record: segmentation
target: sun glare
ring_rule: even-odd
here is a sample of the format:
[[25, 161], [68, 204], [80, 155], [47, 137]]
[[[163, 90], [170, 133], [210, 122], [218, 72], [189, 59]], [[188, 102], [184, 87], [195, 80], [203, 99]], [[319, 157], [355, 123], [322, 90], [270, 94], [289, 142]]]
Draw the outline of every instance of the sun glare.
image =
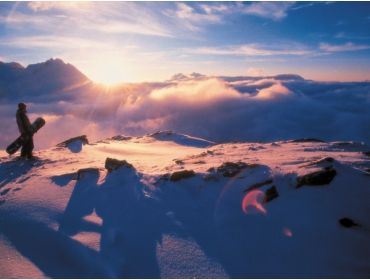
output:
[[110, 86], [119, 84], [120, 83], [127, 82], [128, 80], [127, 66], [121, 60], [112, 58], [102, 58], [98, 59], [94, 58], [86, 66], [86, 73], [89, 78], [95, 82]]
[[125, 79], [123, 71], [119, 69], [110, 67], [107, 65], [108, 66], [103, 67], [105, 66], [98, 67], [93, 70], [92, 69], [92, 74], [90, 75], [92, 80], [98, 83], [101, 83], [107, 85], [115, 85], [124, 82]]

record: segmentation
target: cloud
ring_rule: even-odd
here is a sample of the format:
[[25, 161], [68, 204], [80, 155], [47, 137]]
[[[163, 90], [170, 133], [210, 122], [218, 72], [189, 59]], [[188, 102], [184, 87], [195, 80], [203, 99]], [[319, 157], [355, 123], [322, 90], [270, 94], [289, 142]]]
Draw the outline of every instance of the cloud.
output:
[[[108, 91], [94, 85], [86, 86], [79, 92], [75, 90], [72, 99], [63, 99], [63, 95], [57, 99], [40, 103], [36, 100], [43, 100], [42, 96], [52, 94], [47, 92], [39, 92], [40, 96], [29, 96], [24, 98], [28, 104], [31, 119], [41, 116], [47, 117], [47, 124], [36, 136], [36, 147], [47, 147], [62, 141], [66, 138], [86, 133], [90, 140], [94, 141], [118, 134], [141, 135], [159, 130], [170, 130], [206, 138], [217, 142], [230, 141], [272, 141], [311, 137], [332, 141], [348, 140], [363, 141], [370, 139], [370, 118], [368, 111], [370, 104], [370, 82], [342, 83], [317, 82], [306, 80], [294, 75], [289, 75], [270, 77], [226, 77], [222, 78], [193, 75], [183, 79], [159, 83], [147, 83], [128, 85]], [[14, 117], [17, 102], [3, 102], [0, 107], [0, 129], [2, 133], [0, 137], [0, 147], [3, 148], [18, 135]]]
[[337, 52], [356, 51], [368, 49], [370, 48], [370, 45], [367, 45], [355, 44], [351, 42], [347, 42], [347, 43], [341, 45], [337, 45], [326, 43], [320, 43], [320, 49], [324, 51], [331, 52]]
[[17, 11], [6, 17], [0, 18], [0, 21], [7, 23], [8, 28], [26, 28], [31, 33], [47, 32], [51, 35], [58, 34], [62, 36], [67, 36], [67, 34], [87, 34], [91, 32], [103, 34], [109, 34], [113, 33], [118, 34], [134, 34], [165, 37], [172, 37], [172, 32], [157, 14], [155, 10], [151, 10], [150, 5], [141, 5], [131, 2], [113, 2], [109, 3], [91, 2], [30, 2], [25, 4], [32, 12]]
[[53, 10], [61, 10], [82, 9], [91, 7], [91, 4], [88, 2], [71, 2], [63, 1], [59, 2], [55, 1], [33, 1], [28, 3], [28, 7], [35, 12]]
[[310, 2], [306, 4], [297, 5], [293, 7], [289, 8], [292, 10], [298, 10], [310, 7], [311, 7], [316, 3]]
[[33, 48], [37, 49], [44, 48], [48, 49], [50, 48], [57, 49], [61, 48], [66, 49], [74, 49], [89, 48], [93, 47], [95, 49], [109, 49], [113, 47], [110, 44], [96, 40], [86, 39], [75, 37], [53, 36], [23, 36], [21, 37], [15, 37], [5, 38], [0, 41], [0, 45], [18, 48], [24, 48], [31, 49]]
[[214, 4], [210, 5], [208, 4], [204, 4], [199, 6], [208, 14], [211, 14], [215, 12], [219, 12], [224, 13], [230, 10], [230, 4], [229, 6], [224, 4]]
[[292, 45], [294, 46], [286, 45], [280, 45], [276, 44], [273, 48], [271, 47], [259, 44], [245, 44], [243, 45], [234, 46], [216, 47], [203, 47], [192, 49], [186, 50], [190, 53], [196, 54], [215, 55], [222, 55], [245, 56], [266, 56], [289, 55], [298, 56], [312, 54], [314, 52], [301, 45]]
[[176, 20], [175, 24], [189, 30], [197, 32], [202, 30], [202, 27], [207, 24], [212, 24], [221, 23], [223, 16], [220, 12], [224, 12], [224, 8], [220, 8], [223, 6], [201, 5], [202, 12], [185, 3], [176, 3], [175, 9], [169, 9], [164, 12], [165, 15]]
[[288, 10], [296, 3], [292, 2], [255, 2], [245, 6], [241, 9], [242, 13], [253, 15], [265, 18], [271, 19], [277, 21], [282, 19], [286, 17], [288, 13]]

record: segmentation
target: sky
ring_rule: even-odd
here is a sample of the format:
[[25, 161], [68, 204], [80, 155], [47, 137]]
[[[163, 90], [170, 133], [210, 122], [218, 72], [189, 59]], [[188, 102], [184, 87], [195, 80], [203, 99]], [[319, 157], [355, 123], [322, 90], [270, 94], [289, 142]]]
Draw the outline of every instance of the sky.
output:
[[370, 2], [0, 2], [0, 61], [15, 61], [25, 65], [45, 61], [50, 58], [59, 58], [74, 65], [93, 81], [105, 83], [153, 81], [167, 79], [177, 73], [189, 73], [196, 72], [208, 75], [247, 75], [256, 76], [286, 73], [296, 73], [308, 79], [338, 81], [359, 81], [370, 80]]

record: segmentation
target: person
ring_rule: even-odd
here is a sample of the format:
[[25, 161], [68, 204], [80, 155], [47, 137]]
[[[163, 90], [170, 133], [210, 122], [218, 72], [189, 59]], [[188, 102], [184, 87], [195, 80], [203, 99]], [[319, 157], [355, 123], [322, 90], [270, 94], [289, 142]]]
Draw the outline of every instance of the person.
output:
[[33, 136], [34, 132], [29, 119], [27, 115], [26, 104], [22, 103], [18, 103], [18, 109], [16, 115], [16, 119], [19, 131], [24, 139], [24, 144], [22, 145], [21, 152], [21, 157], [25, 158], [30, 159], [33, 157], [32, 152], [34, 147], [33, 140]]

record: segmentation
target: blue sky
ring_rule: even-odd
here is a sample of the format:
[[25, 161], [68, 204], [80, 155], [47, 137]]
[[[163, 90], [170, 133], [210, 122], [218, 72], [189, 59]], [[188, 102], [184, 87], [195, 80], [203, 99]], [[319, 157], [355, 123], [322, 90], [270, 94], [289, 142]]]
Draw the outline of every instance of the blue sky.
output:
[[161, 80], [166, 79], [178, 72], [188, 73], [195, 72], [211, 75], [267, 75], [283, 73], [296, 73], [310, 79], [347, 81], [352, 80], [370, 80], [370, 2], [0, 2], [0, 61], [16, 61], [25, 65], [44, 61], [52, 57], [58, 57], [76, 66], [90, 78], [99, 82], [131, 82]]

